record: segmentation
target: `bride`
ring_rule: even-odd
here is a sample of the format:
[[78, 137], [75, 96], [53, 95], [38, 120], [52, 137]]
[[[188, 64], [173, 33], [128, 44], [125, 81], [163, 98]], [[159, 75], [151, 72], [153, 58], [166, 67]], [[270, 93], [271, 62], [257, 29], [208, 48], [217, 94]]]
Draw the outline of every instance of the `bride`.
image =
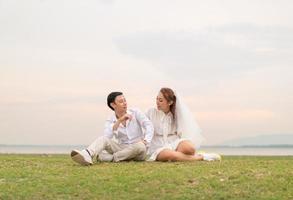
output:
[[153, 124], [154, 126], [154, 136], [148, 149], [148, 161], [191, 161], [204, 160], [208, 161], [221, 160], [221, 156], [219, 154], [211, 153], [204, 153], [200, 154], [196, 152], [203, 140], [200, 129], [194, 119], [190, 111], [183, 103], [179, 96], [170, 88], [161, 88], [156, 99], [157, 108], [152, 108], [148, 110], [146, 114]]

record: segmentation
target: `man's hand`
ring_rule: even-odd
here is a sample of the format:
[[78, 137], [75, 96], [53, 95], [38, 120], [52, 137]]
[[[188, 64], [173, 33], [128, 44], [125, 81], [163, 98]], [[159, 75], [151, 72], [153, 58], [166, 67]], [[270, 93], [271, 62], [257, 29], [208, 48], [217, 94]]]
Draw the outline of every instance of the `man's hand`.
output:
[[132, 118], [132, 116], [126, 113], [126, 114], [119, 118], [116, 122], [113, 127], [113, 131], [116, 131], [121, 123], [125, 126], [126, 126], [126, 122], [129, 118], [130, 121]]
[[132, 118], [132, 116], [131, 115], [126, 113], [126, 114], [119, 118], [118, 121], [121, 123], [125, 122], [129, 119], [130, 121]]
[[147, 145], [147, 141], [146, 140], [142, 140], [142, 143], [146, 144], [144, 145], [146, 146]]

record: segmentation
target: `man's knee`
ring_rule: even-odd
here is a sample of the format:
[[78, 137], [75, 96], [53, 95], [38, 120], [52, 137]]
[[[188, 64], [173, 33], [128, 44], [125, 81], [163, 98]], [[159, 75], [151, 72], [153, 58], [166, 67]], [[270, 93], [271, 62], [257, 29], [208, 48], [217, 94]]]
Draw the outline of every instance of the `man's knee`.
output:
[[131, 146], [126, 147], [126, 149], [124, 149], [113, 154], [114, 158], [113, 159], [114, 162], [118, 162], [124, 160], [136, 160], [138, 158], [142, 158], [140, 159], [141, 161], [144, 157], [146, 153], [146, 148], [144, 144], [145, 143], [139, 142], [138, 143], [130, 145]]
[[136, 151], [138, 155], [145, 154], [146, 152], [146, 147], [144, 143], [142, 142], [138, 142], [140, 143], [135, 144], [134, 149], [135, 153]]
[[102, 136], [101, 139], [103, 144], [104, 150], [105, 150], [110, 153], [112, 154], [118, 150], [117, 147], [118, 146], [114, 144], [116, 143], [111, 139], [105, 136]]
[[101, 136], [99, 139], [106, 143], [109, 143], [110, 141], [110, 139], [109, 138], [105, 136]]

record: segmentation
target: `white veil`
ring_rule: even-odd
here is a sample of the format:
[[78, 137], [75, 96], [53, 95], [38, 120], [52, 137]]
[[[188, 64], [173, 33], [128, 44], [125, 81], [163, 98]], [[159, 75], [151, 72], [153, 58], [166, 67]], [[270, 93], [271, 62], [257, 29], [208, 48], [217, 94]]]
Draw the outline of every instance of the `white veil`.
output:
[[202, 132], [195, 119], [193, 115], [181, 98], [176, 91], [174, 91], [176, 98], [175, 117], [175, 122], [177, 127], [177, 131], [181, 138], [185, 138], [189, 140], [194, 144], [195, 144], [196, 149], [198, 149], [203, 141], [204, 141], [204, 138], [201, 133]]

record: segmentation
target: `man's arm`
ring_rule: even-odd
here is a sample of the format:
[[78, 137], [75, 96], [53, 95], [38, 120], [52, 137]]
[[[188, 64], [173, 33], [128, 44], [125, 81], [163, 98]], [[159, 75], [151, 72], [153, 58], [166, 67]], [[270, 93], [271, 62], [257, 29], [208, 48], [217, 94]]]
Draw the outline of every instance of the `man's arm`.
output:
[[112, 121], [114, 120], [108, 119], [105, 124], [104, 135], [109, 138], [111, 139], [113, 137], [114, 133], [117, 133], [118, 131], [119, 125], [127, 120], [132, 118], [132, 116], [128, 114], [126, 114], [121, 117], [115, 122]]
[[152, 122], [147, 118], [145, 114], [138, 110], [136, 110], [136, 117], [141, 126], [145, 129], [145, 135], [144, 140], [146, 144], [146, 145], [150, 144], [151, 141], [153, 137], [154, 133], [154, 128]]
[[118, 128], [121, 123], [126, 123], [127, 120], [131, 120], [132, 118], [132, 116], [126, 113], [127, 114], [125, 114], [117, 120], [114, 124], [112, 129], [113, 131], [117, 131]]
[[113, 136], [114, 131], [113, 128], [115, 124], [111, 119], [110, 119], [106, 120], [106, 121], [104, 129], [104, 136], [108, 137], [110, 140]]

